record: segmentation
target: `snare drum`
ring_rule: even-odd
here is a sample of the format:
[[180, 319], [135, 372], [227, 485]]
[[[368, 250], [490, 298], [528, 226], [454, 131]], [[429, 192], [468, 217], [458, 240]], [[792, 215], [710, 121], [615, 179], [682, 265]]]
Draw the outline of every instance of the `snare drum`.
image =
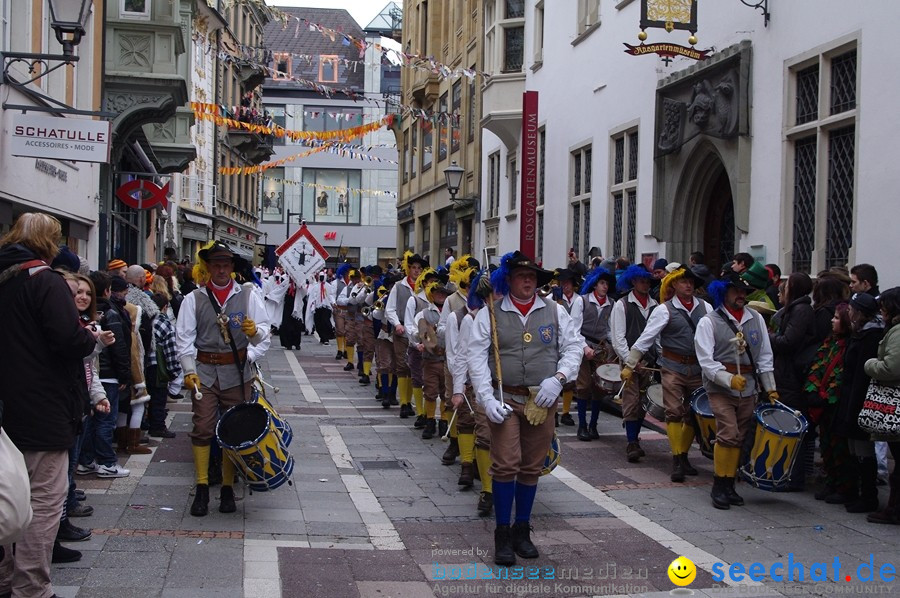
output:
[[283, 445], [270, 413], [260, 403], [242, 403], [227, 410], [216, 425], [216, 436], [225, 456], [231, 459], [246, 482], [251, 491], [265, 491], [276, 488], [289, 481], [294, 465], [293, 457], [289, 455]]
[[281, 417], [269, 401], [265, 398], [265, 394], [254, 386], [251, 393], [251, 401], [259, 404], [265, 408], [269, 413], [272, 420], [273, 424], [281, 439], [282, 444], [286, 448], [290, 446], [293, 436], [292, 428], [289, 422]]
[[594, 377], [594, 381], [600, 389], [607, 393], [614, 394], [618, 392], [622, 384], [621, 375], [621, 366], [617, 364], [605, 364], [600, 366], [595, 370]]
[[663, 399], [663, 392], [661, 384], [651, 384], [647, 389], [643, 401], [643, 406], [646, 412], [661, 422], [665, 422], [666, 417]]
[[701, 387], [692, 392], [691, 397], [691, 406], [694, 416], [695, 430], [698, 441], [701, 454], [710, 459], [713, 459], [713, 445], [715, 441], [716, 433], [716, 424], [714, 414], [711, 408], [705, 388]]
[[542, 476], [546, 475], [553, 471], [560, 461], [560, 446], [557, 434], [554, 432], [550, 447], [540, 474]]
[[755, 413], [757, 425], [754, 444], [749, 456], [749, 461], [738, 469], [742, 478], [757, 488], [768, 491], [783, 491], [789, 483], [792, 469], [808, 426], [806, 419], [789, 408], [780, 404], [765, 404], [757, 407]]

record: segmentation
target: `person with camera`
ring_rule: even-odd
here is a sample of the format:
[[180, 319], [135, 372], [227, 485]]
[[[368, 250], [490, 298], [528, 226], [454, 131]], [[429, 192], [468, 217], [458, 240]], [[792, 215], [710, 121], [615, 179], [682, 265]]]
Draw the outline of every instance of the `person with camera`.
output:
[[[582, 357], [582, 342], [566, 310], [552, 301], [537, 296], [538, 288], [549, 283], [553, 275], [519, 250], [502, 256], [500, 268], [491, 275], [491, 287], [503, 296], [477, 313], [471, 333], [467, 357], [470, 378], [477, 398], [490, 422], [494, 509], [496, 521], [494, 563], [507, 566], [515, 564], [517, 555], [523, 558], [535, 558], [540, 555], [530, 538], [530, 519], [539, 477], [554, 434], [554, 412], [564, 384], [576, 376]], [[516, 506], [515, 523], [511, 526], [513, 502]]]

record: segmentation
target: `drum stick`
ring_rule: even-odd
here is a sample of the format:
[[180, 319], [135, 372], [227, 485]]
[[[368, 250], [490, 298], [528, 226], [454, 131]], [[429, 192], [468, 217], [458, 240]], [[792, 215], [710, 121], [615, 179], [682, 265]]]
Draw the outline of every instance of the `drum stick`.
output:
[[475, 412], [471, 405], [468, 398], [465, 393], [462, 393], [464, 397], [464, 399], [472, 415], [475, 415]]
[[280, 388], [272, 385], [266, 382], [261, 378], [257, 378], [263, 385], [268, 387], [272, 389], [274, 393], [276, 393], [277, 394], [280, 390]]
[[199, 389], [195, 389], [193, 393], [193, 396], [195, 400], [201, 400], [203, 396]]
[[441, 440], [445, 442], [449, 440], [449, 435], [453, 424], [456, 418], [458, 410], [454, 409], [451, 419], [448, 425], [447, 430], [441, 438]]
[[789, 406], [781, 402], [782, 401], [775, 400], [774, 403], [776, 403], [781, 406], [790, 411], [796, 416], [802, 416], [801, 412], [800, 411]]
[[621, 395], [624, 390], [625, 387], [629, 381], [627, 378], [626, 380], [624, 380], [619, 390], [614, 397], [615, 402], [616, 401], [621, 401]]

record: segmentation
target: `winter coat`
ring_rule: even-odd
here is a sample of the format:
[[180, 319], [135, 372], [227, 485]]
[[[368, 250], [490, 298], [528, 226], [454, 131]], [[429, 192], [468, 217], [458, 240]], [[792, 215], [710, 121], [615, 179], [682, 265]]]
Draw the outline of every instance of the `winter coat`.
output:
[[32, 251], [19, 244], [11, 244], [0, 248], [0, 313], [4, 313], [4, 324], [0, 329], [0, 344], [5, 348], [0, 364], [0, 374], [4, 387], [0, 400], [3, 404], [3, 428], [18, 448], [24, 451], [53, 451], [68, 450], [74, 443], [83, 412], [83, 403], [87, 390], [83, 359], [94, 351], [96, 341], [91, 331], [82, 326], [68, 285], [60, 274], [48, 268], [40, 270], [20, 270], [21, 264], [38, 258]]
[[878, 347], [876, 358], [869, 359], [864, 365], [865, 374], [884, 385], [891, 386], [900, 386], [900, 325], [894, 324], [885, 333]]
[[97, 298], [97, 309], [101, 317], [102, 329], [112, 331], [115, 337], [115, 342], [101, 351], [99, 358], [99, 374], [101, 379], [117, 379], [120, 385], [131, 385], [131, 342], [130, 325], [123, 320], [122, 312], [106, 298]]
[[810, 366], [820, 343], [815, 341], [814, 314], [810, 297], [806, 296], [792, 301], [780, 312], [781, 318], [777, 332], [769, 333], [774, 357], [774, 375], [777, 389], [781, 397], [781, 401], [792, 407], [801, 409], [806, 406], [803, 390]]
[[879, 321], [875, 320], [865, 325], [861, 331], [854, 333], [851, 337], [844, 355], [844, 369], [838, 404], [833, 424], [833, 430], [836, 435], [867, 441], [871, 435], [860, 430], [857, 425], [858, 416], [864, 402], [870, 378], [865, 369], [866, 362], [877, 355], [884, 331]]

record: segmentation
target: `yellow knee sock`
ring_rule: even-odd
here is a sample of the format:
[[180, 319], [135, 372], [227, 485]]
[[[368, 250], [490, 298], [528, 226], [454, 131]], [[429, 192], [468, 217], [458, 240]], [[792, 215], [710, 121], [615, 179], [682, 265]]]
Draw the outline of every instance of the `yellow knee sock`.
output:
[[337, 348], [338, 346], [338, 351], [344, 351], [345, 347], [344, 343], [346, 339], [342, 336], [337, 336], [336, 338]]
[[[491, 463], [490, 453], [489, 450], [480, 447], [476, 447], [475, 452], [475, 457], [481, 481], [483, 491], [491, 493], [492, 491], [492, 479], [489, 470]], [[460, 449], [462, 455], [462, 447], [460, 442]]]
[[222, 460], [222, 486], [232, 486], [233, 484], [236, 468], [233, 462], [227, 455], [223, 455]]
[[423, 399], [423, 405], [422, 414], [428, 419], [438, 419], [437, 414], [438, 416], [437, 402], [433, 400], [427, 400]]
[[[371, 375], [371, 370], [372, 362], [370, 361], [363, 361], [363, 374], [367, 376]], [[376, 386], [377, 384], [377, 377], [376, 379]]]
[[192, 445], [192, 450], [194, 459], [196, 482], [198, 484], [208, 484], [208, 475], [210, 456], [210, 446], [208, 445], [202, 446]]
[[714, 446], [714, 471], [716, 476], [723, 477], [735, 477], [740, 456], [740, 448], [736, 447], [727, 447], [716, 444]]
[[678, 455], [682, 453], [681, 447], [682, 443], [682, 430], [683, 426], [682, 422], [667, 422], [666, 430], [670, 446], [670, 449], [673, 455]]
[[417, 415], [425, 415], [425, 403], [423, 391], [423, 387], [412, 387], [412, 394], [415, 400], [415, 409]]
[[398, 377], [397, 382], [397, 392], [399, 401], [401, 405], [407, 405], [410, 403], [411, 393], [411, 379], [408, 377]]
[[695, 432], [693, 426], [689, 423], [684, 423], [681, 435], [681, 453], [688, 453], [693, 443]]
[[464, 463], [470, 463], [474, 462], [475, 456], [475, 435], [471, 433], [458, 434], [458, 443], [461, 461]]
[[563, 398], [563, 408], [562, 410], [563, 414], [569, 414], [573, 396], [573, 391], [569, 390], [564, 390], [562, 394]]
[[355, 350], [354, 345], [345, 345], [345, 349], [347, 356], [347, 362], [354, 365], [355, 355]]

